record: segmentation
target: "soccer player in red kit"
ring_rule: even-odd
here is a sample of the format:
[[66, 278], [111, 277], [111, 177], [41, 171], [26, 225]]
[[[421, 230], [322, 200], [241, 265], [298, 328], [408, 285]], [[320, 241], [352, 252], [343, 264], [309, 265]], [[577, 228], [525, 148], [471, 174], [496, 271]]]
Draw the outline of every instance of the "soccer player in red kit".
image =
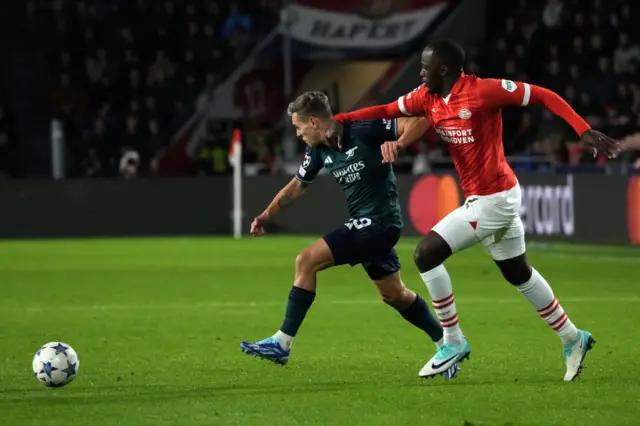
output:
[[[390, 104], [366, 108], [336, 116], [327, 133], [328, 140], [340, 148], [342, 124], [360, 120], [418, 115], [426, 116], [430, 124], [446, 143], [455, 165], [466, 200], [463, 205], [444, 218], [430, 231], [416, 248], [414, 261], [429, 291], [435, 311], [444, 329], [444, 343], [419, 373], [419, 377], [433, 377], [446, 371], [452, 364], [468, 358], [471, 349], [460, 328], [451, 281], [443, 262], [454, 253], [481, 242], [492, 257], [506, 280], [517, 288], [562, 340], [566, 365], [565, 381], [572, 381], [580, 374], [585, 356], [595, 342], [590, 332], [577, 329], [565, 312], [542, 275], [527, 263], [524, 230], [519, 214], [521, 190], [516, 177], [506, 160], [503, 149], [501, 107], [512, 106], [543, 105], [571, 125], [586, 146], [611, 158], [619, 152], [618, 143], [590, 127], [562, 98], [550, 90], [526, 83], [507, 80], [483, 79], [463, 73], [464, 51], [456, 42], [446, 40], [432, 43], [422, 53], [421, 86]], [[385, 142], [381, 147], [384, 161], [393, 162], [404, 142]]]

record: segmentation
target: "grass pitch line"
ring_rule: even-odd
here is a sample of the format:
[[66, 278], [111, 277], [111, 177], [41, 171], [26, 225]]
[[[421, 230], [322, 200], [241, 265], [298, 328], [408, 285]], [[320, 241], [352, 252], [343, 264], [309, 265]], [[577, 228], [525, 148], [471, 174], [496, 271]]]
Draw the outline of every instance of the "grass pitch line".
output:
[[[640, 256], [633, 256], [633, 253], [629, 253], [632, 255], [617, 256], [606, 254], [596, 254], [584, 253], [576, 251], [572, 251], [568, 250], [563, 252], [561, 248], [539, 248], [534, 244], [528, 247], [528, 252], [552, 258], [588, 261], [597, 261], [617, 263], [629, 263], [640, 264]], [[399, 243], [394, 248], [404, 250], [415, 250], [416, 244], [404, 243]], [[640, 255], [640, 250], [638, 252]]]
[[[17, 307], [13, 306], [3, 308], [4, 311], [16, 312], [77, 311], [125, 311], [148, 310], [183, 310], [206, 309], [233, 309], [225, 314], [243, 314], [262, 307], [284, 307], [287, 300], [272, 300], [274, 301], [246, 302], [225, 302], [181, 303], [135, 304], [78, 305], [72, 305]], [[640, 297], [633, 295], [623, 297], [606, 297], [602, 298], [592, 297], [562, 297], [562, 304], [577, 303], [591, 304], [598, 303], [640, 303]], [[456, 299], [456, 303], [464, 305], [471, 304], [505, 304], [522, 303], [522, 297], [512, 298], [464, 298]], [[373, 305], [383, 303], [377, 299], [347, 299], [343, 300], [330, 300], [322, 301], [321, 304], [345, 305]]]

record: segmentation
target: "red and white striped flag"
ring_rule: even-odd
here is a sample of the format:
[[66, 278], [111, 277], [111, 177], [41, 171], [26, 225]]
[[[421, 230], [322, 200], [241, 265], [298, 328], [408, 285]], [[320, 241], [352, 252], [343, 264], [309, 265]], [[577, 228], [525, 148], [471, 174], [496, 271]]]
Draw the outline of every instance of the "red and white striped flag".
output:
[[236, 128], [233, 130], [232, 137], [232, 142], [229, 151], [229, 161], [232, 166], [236, 167], [241, 158], [242, 143], [242, 135], [240, 130]]

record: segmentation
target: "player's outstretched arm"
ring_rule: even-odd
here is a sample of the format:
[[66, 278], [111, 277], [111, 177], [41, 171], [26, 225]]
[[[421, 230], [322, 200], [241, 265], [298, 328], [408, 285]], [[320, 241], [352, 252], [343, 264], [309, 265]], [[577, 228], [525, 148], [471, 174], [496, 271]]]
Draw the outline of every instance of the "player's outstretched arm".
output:
[[621, 150], [620, 143], [598, 131], [591, 129], [588, 123], [578, 115], [568, 103], [564, 99], [554, 92], [545, 88], [535, 85], [531, 87], [531, 104], [536, 105], [543, 105], [550, 111], [564, 119], [576, 132], [581, 138], [581, 143], [592, 150], [595, 157], [599, 151], [609, 158], [615, 158]]
[[396, 142], [401, 148], [405, 148], [420, 140], [430, 127], [429, 121], [423, 117], [404, 117], [397, 120], [397, 130], [398, 138]]
[[383, 119], [390, 119], [404, 116], [399, 107], [397, 101], [393, 103], [365, 108], [350, 112], [336, 114], [329, 123], [325, 136], [327, 141], [331, 147], [343, 152], [342, 139], [344, 132], [344, 124], [350, 124], [356, 121]]
[[383, 158], [383, 163], [390, 163], [396, 160], [401, 151], [422, 138], [431, 125], [426, 118], [422, 117], [405, 117], [397, 119], [397, 135], [398, 137], [396, 141], [387, 141], [381, 145], [381, 151]]
[[264, 235], [264, 226], [269, 220], [272, 217], [284, 208], [291, 204], [296, 199], [304, 193], [306, 188], [309, 185], [294, 177], [274, 198], [267, 208], [258, 216], [252, 221], [250, 233], [255, 236], [260, 236]]
[[554, 92], [543, 87], [521, 82], [515, 82], [508, 80], [484, 79], [479, 87], [480, 107], [487, 108], [509, 106], [515, 106], [542, 105], [547, 109], [567, 122], [581, 138], [583, 144], [593, 150], [594, 156], [600, 151], [609, 158], [615, 158], [621, 150], [620, 143], [597, 131], [592, 129], [589, 125], [564, 99]]
[[339, 121], [346, 124], [355, 122], [356, 121], [380, 119], [389, 119], [403, 117], [404, 115], [399, 106], [397, 101], [384, 105], [375, 106], [359, 109], [351, 112], [335, 114], [334, 118]]
[[392, 103], [360, 109], [355, 111], [344, 113], [336, 114], [329, 124], [326, 134], [326, 138], [331, 146], [341, 150], [341, 140], [343, 132], [343, 124], [349, 124], [358, 121], [380, 119], [386, 119], [401, 118], [415, 116], [424, 116], [424, 107], [427, 90], [423, 85], [413, 91], [402, 96]]
[[424, 114], [424, 106], [427, 90], [423, 85], [416, 89], [402, 96], [392, 103], [365, 108], [350, 112], [338, 114], [334, 116], [335, 120], [345, 123], [351, 123], [356, 121], [380, 119], [388, 119], [399, 118], [409, 116], [420, 116]]

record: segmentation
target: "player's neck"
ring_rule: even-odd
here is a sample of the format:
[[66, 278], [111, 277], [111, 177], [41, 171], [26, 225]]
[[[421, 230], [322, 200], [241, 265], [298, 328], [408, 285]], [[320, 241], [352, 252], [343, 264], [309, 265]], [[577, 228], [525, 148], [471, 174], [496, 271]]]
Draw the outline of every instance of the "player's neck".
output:
[[460, 78], [461, 74], [454, 75], [448, 76], [443, 77], [442, 85], [441, 90], [437, 92], [442, 98], [446, 98], [450, 95], [453, 88]]
[[[327, 121], [319, 121], [318, 132], [323, 135], [327, 133], [328, 127], [329, 122]], [[331, 146], [330, 145], [327, 140], [323, 140], [322, 144], [326, 144], [327, 146]]]

